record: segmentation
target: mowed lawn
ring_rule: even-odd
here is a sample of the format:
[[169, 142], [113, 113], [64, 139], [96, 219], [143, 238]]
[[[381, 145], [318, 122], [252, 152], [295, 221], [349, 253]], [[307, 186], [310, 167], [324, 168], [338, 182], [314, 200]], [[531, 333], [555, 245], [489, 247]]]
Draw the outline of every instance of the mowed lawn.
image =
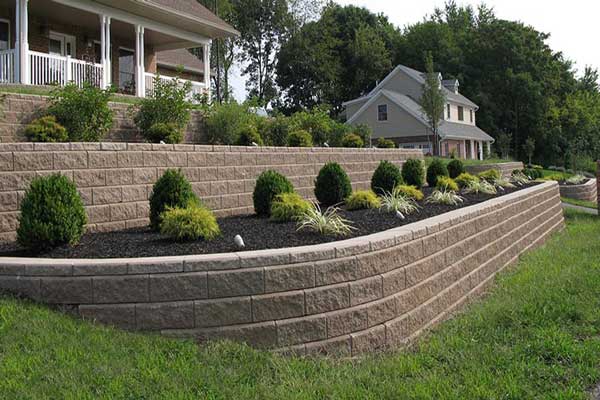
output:
[[525, 256], [518, 267], [502, 274], [490, 295], [451, 321], [445, 323], [411, 349], [355, 360], [291, 359], [253, 350], [241, 345], [218, 343], [200, 349], [190, 341], [176, 341], [149, 335], [126, 333], [80, 321], [31, 303], [5, 297], [0, 299], [0, 399], [58, 399], [422, 399], [587, 399], [589, 389], [600, 382], [600, 219], [567, 210], [568, 228], [540, 249]]

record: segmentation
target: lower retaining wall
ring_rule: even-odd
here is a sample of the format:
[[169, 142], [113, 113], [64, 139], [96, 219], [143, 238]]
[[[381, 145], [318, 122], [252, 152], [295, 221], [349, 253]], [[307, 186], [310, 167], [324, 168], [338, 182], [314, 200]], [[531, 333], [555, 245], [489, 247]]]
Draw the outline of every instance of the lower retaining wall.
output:
[[361, 238], [307, 247], [225, 254], [144, 259], [87, 260], [0, 259], [0, 288], [46, 303], [72, 307], [84, 318], [132, 330], [153, 331], [175, 337], [194, 338], [201, 342], [213, 339], [227, 339], [244, 341], [254, 346], [299, 354], [315, 354], [358, 355], [404, 344], [447, 316], [467, 301], [483, 292], [496, 273], [516, 260], [520, 254], [543, 243], [551, 234], [563, 228], [564, 222], [557, 183], [547, 182], [534, 187], [409, 225]]
[[579, 185], [560, 185], [560, 192], [561, 196], [573, 199], [593, 202], [597, 201], [598, 194], [597, 187], [597, 183], [595, 179], [590, 179], [587, 183]]
[[466, 171], [472, 174], [477, 174], [491, 169], [495, 169], [500, 171], [503, 177], [510, 177], [515, 169], [522, 170], [524, 167], [522, 162], [508, 162], [506, 163], [498, 163], [488, 164], [474, 165], [466, 166]]

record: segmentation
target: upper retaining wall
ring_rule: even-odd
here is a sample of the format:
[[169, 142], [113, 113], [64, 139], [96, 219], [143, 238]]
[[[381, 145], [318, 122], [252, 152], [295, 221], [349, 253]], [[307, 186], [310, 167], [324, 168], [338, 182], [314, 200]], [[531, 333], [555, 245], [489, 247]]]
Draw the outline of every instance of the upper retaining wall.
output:
[[303, 354], [321, 353], [355, 355], [405, 343], [445, 317], [462, 304], [483, 291], [496, 273], [515, 260], [525, 251], [541, 244], [552, 233], [562, 228], [564, 223], [557, 182], [548, 182], [530, 188], [419, 222], [365, 237], [314, 246], [213, 255], [131, 259], [97, 260], [0, 259], [0, 289], [18, 293], [46, 303], [73, 306], [81, 316], [128, 329], [157, 331], [170, 336], [196, 338], [201, 341], [219, 338], [245, 341], [252, 345]]
[[591, 179], [584, 184], [578, 185], [560, 185], [560, 192], [561, 196], [573, 199], [581, 200], [586, 201], [597, 201], [598, 194], [597, 189], [597, 183], [595, 179]]
[[166, 145], [126, 143], [17, 143], [13, 144], [0, 144], [0, 241], [13, 239], [18, 225], [19, 205], [33, 177], [59, 171], [74, 181], [83, 199], [89, 219], [89, 229], [94, 231], [123, 229], [148, 224], [149, 208], [148, 200], [154, 183], [167, 168], [181, 168], [198, 196], [219, 215], [233, 215], [253, 212], [252, 194], [258, 174], [268, 169], [274, 169], [287, 176], [302, 196], [313, 197], [314, 180], [319, 170], [328, 161], [338, 161], [347, 172], [355, 189], [369, 187], [372, 174], [380, 160], [389, 160], [400, 167], [407, 158], [422, 158], [422, 152], [410, 150], [315, 148], [251, 147], [196, 145]]
[[[0, 92], [0, 142], [4, 143], [21, 142], [27, 141], [24, 135], [25, 128], [33, 120], [42, 116], [48, 105], [48, 96], [17, 94]], [[143, 138], [138, 131], [134, 123], [130, 105], [125, 103], [110, 102], [109, 106], [114, 112], [112, 128], [103, 141], [124, 142], [144, 142]], [[205, 141], [201, 113], [193, 110], [190, 122], [186, 130], [184, 141], [188, 143], [201, 143]]]
[[522, 162], [508, 162], [506, 163], [494, 163], [488, 164], [472, 165], [466, 166], [466, 171], [472, 174], [477, 174], [491, 169], [495, 169], [500, 171], [503, 177], [510, 177], [515, 169], [523, 169], [524, 167]]

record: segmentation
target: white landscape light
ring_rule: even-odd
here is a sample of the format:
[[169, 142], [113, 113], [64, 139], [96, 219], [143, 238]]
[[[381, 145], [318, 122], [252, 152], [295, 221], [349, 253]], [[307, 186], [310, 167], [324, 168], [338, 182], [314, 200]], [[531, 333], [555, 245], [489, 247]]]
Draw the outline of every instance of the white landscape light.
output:
[[245, 246], [245, 244], [242, 237], [240, 235], [236, 235], [234, 238], [234, 242], [237, 247], [240, 248], [244, 248]]
[[252, 142], [252, 146], [256, 147], [260, 147], [259, 146], [256, 142]]

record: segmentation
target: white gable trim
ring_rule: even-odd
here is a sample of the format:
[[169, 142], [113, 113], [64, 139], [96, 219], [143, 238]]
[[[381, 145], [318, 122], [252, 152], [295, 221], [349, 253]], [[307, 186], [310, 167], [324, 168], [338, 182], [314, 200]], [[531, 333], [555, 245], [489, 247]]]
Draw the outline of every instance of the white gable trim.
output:
[[416, 115], [412, 110], [406, 108], [403, 104], [399, 103], [392, 97], [387, 94], [386, 91], [383, 90], [378, 93], [370, 98], [368, 102], [361, 107], [346, 123], [351, 124], [360, 116], [374, 103], [382, 96], [386, 97], [391, 102], [405, 111], [420, 123], [426, 126], [420, 118], [420, 117]]
[[384, 88], [385, 85], [401, 70], [401, 66], [400, 65], [395, 68], [368, 94], [369, 97], [372, 96]]

